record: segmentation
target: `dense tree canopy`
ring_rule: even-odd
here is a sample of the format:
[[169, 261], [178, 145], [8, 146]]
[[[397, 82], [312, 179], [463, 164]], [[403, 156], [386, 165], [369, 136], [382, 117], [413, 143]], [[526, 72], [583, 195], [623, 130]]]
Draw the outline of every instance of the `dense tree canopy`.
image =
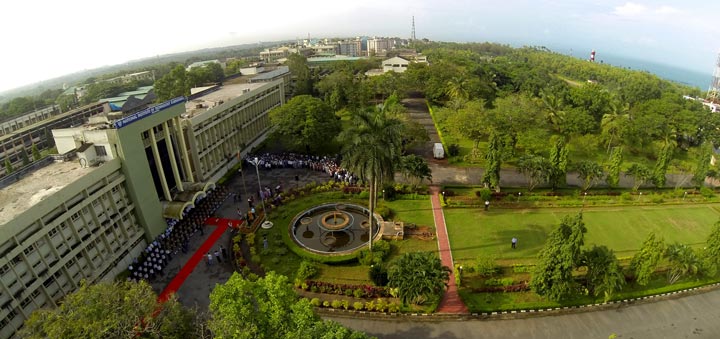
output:
[[37, 310], [26, 320], [25, 325], [20, 332], [22, 338], [55, 338], [59, 339], [90, 338], [104, 339], [109, 338], [179, 338], [199, 337], [200, 326], [196, 326], [194, 312], [182, 307], [174, 298], [159, 304], [155, 294], [147, 283], [119, 282], [115, 283], [101, 283], [90, 285], [83, 283], [78, 291], [66, 296], [58, 308]]
[[359, 339], [368, 338], [365, 334], [344, 328], [336, 322], [320, 320], [314, 313], [308, 299], [298, 297], [293, 290], [287, 277], [271, 272], [256, 281], [245, 280], [239, 273], [233, 273], [226, 283], [217, 285], [210, 294], [210, 313], [212, 317], [209, 324], [215, 338], [238, 339], [246, 338], [259, 339], [265, 338], [280, 339], [284, 338], [293, 339], [299, 338], [304, 339], [323, 338], [332, 339]]
[[283, 105], [274, 109], [270, 112], [270, 119], [275, 127], [274, 134], [289, 150], [319, 154], [332, 149], [332, 142], [341, 131], [340, 121], [331, 108], [320, 99], [305, 95], [301, 95], [293, 98]]
[[402, 302], [406, 304], [410, 303], [421, 304], [441, 297], [449, 277], [450, 269], [442, 264], [436, 254], [427, 252], [411, 252], [405, 254], [392, 263], [388, 271], [389, 287], [398, 288], [398, 295]]
[[564, 217], [558, 228], [552, 231], [539, 255], [537, 264], [531, 282], [532, 290], [540, 295], [546, 296], [552, 300], [559, 300], [571, 295], [576, 284], [573, 275], [573, 271], [582, 264], [582, 255], [581, 249], [584, 243], [584, 236], [586, 229], [581, 213], [572, 217], [568, 216]]

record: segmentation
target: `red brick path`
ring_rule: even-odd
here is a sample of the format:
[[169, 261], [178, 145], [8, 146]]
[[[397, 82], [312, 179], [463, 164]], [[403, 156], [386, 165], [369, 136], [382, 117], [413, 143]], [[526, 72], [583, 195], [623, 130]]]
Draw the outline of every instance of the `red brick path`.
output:
[[[435, 186], [430, 186], [431, 198], [438, 242], [439, 253], [443, 265], [453, 269], [453, 262], [443, 211], [440, 202], [439, 191], [439, 187]], [[455, 314], [464, 313], [468, 313], [468, 309], [459, 296], [457, 290], [454, 273], [451, 272], [448, 287], [438, 308], [437, 313], [451, 313]]]

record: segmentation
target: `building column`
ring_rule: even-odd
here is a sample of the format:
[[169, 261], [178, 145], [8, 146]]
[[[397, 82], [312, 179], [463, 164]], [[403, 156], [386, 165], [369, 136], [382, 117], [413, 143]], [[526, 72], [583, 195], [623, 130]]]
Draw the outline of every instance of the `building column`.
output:
[[176, 162], [174, 150], [170, 136], [169, 126], [165, 120], [162, 125], [163, 125], [163, 130], [164, 132], [166, 145], [168, 149], [169, 159], [170, 157], [171, 168], [175, 179], [178, 190], [181, 192], [183, 191], [183, 187], [180, 174]]
[[176, 132], [179, 136], [180, 145], [180, 149], [184, 162], [185, 168], [185, 172], [187, 177], [186, 179], [190, 182], [194, 182], [194, 179], [190, 162], [189, 156], [187, 151], [188, 145], [187, 145], [183, 131], [183, 128], [181, 124], [181, 121], [177, 116], [175, 125], [176, 127]]
[[149, 131], [151, 143], [151, 148], [156, 164], [163, 191], [166, 201], [173, 201], [165, 178], [165, 173], [162, 165], [160, 156], [157, 148], [154, 128], [150, 128]]

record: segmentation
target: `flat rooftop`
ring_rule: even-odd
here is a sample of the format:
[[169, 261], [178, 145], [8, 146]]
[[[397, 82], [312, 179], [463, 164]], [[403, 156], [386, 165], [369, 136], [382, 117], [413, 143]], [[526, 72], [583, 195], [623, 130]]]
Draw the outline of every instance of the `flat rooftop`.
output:
[[249, 81], [253, 82], [260, 81], [271, 80], [276, 77], [284, 74], [289, 73], [289, 67], [287, 66], [281, 66], [269, 72], [267, 72], [261, 73], [254, 77]]
[[220, 104], [220, 102], [227, 102], [240, 96], [243, 94], [265, 85], [265, 83], [243, 83], [237, 84], [224, 85], [218, 90], [209, 93], [201, 97], [190, 100], [185, 103], [186, 113], [191, 117], [197, 116]]
[[96, 169], [96, 167], [81, 167], [77, 161], [69, 161], [65, 162], [55, 162], [39, 169], [25, 176], [18, 181], [0, 191], [0, 225], [4, 225], [39, 202], [49, 197], [56, 192], [85, 175]]

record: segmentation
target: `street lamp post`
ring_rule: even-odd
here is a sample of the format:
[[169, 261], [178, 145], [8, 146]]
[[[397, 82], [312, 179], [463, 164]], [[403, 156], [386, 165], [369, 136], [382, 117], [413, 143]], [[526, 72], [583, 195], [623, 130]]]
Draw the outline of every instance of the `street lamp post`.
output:
[[587, 196], [587, 192], [584, 192], [583, 201], [584, 204]]
[[518, 192], [518, 199], [517, 201], [519, 204], [521, 196], [521, 192]]
[[460, 266], [458, 268], [458, 276], [459, 274], [458, 281], [458, 285], [461, 285], [462, 281], [462, 274], [463, 268], [464, 267]]
[[382, 196], [384, 202], [385, 200], [385, 190], [383, 189], [382, 192]]
[[259, 169], [259, 159], [255, 156], [253, 163], [254, 166], [255, 164], [258, 182], [259, 192], [259, 196], [263, 210], [263, 214], [267, 214], [264, 203], [264, 199], [262, 197], [262, 187], [260, 182]]
[[642, 202], [642, 192], [639, 192], [639, 201]]
[[684, 201], [686, 197], [688, 192], [686, 191], [684, 192], [683, 201]]

